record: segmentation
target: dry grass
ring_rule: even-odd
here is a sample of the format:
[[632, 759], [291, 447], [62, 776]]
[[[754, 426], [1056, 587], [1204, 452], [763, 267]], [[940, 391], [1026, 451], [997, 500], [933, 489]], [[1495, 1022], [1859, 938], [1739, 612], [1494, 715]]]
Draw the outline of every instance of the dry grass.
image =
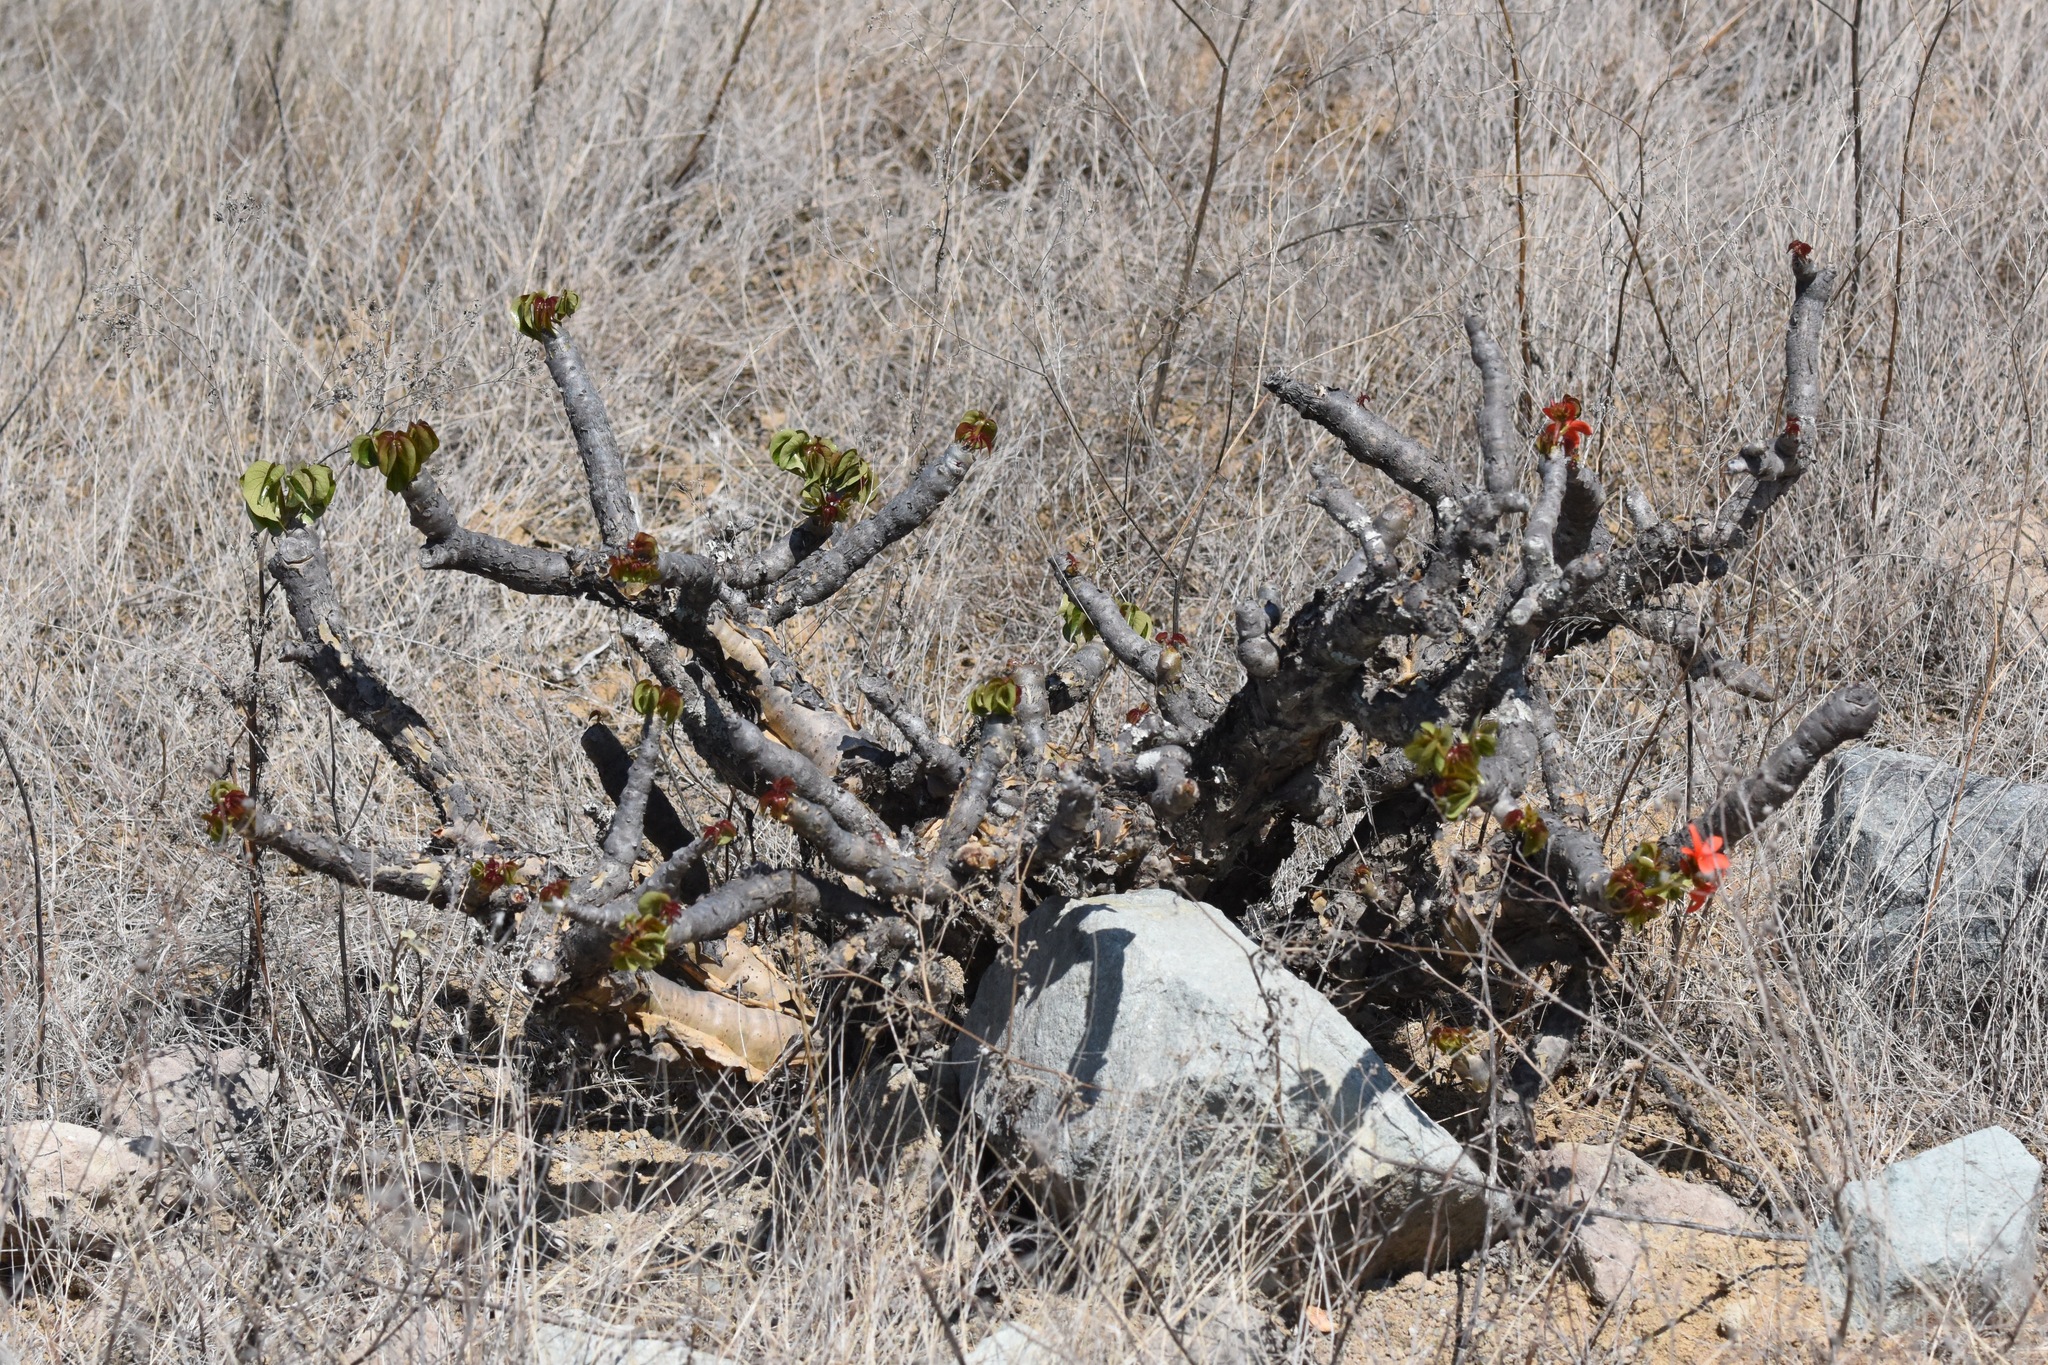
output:
[[[38, 0], [0, 11], [0, 424], [0, 699], [37, 817], [50, 924], [47, 1106], [37, 1105], [31, 884], [19, 825], [6, 830], [0, 1110], [88, 1121], [126, 1060], [181, 1036], [229, 1041], [215, 1004], [241, 968], [247, 885], [193, 818], [205, 783], [239, 761], [236, 709], [260, 637], [278, 797], [381, 843], [411, 846], [426, 813], [276, 658], [279, 606], [254, 600], [255, 554], [232, 485], [247, 459], [316, 457], [380, 418], [432, 418], [451, 496], [488, 529], [567, 541], [589, 534], [570, 448], [545, 378], [503, 320], [509, 295], [548, 282], [583, 292], [578, 324], [664, 544], [751, 536], [789, 514], [762, 437], [782, 417], [855, 440], [898, 480], [965, 404], [995, 408], [1004, 437], [941, 519], [812, 621], [804, 656], [850, 706], [854, 671], [879, 665], [950, 720], [984, 669], [1049, 638], [1045, 554], [1075, 550], [1196, 637], [1195, 671], [1231, 687], [1228, 599], [1268, 580], [1297, 597], [1338, 551], [1304, 500], [1317, 440], [1259, 403], [1257, 376], [1280, 365], [1357, 383], [1409, 429], [1474, 462], [1459, 310], [1479, 298], [1504, 336], [1521, 328], [1509, 53], [1493, 6], [1296, 3], [1252, 8], [1217, 117], [1218, 69], [1192, 22], [1227, 44], [1233, 13], [1160, 4], [767, 4], [691, 175], [678, 184], [744, 13], [737, 3], [332, 5]], [[1652, 736], [1672, 667], [1626, 640], [1577, 663], [1567, 717], [1602, 811], [1629, 756], [1649, 745], [1622, 831], [1750, 759], [1834, 679], [1876, 678], [1887, 700], [1878, 740], [2024, 778], [2044, 771], [2040, 544], [2013, 529], [2039, 512], [2043, 270], [2048, 270], [2047, 33], [2034, 5], [1965, 6], [1932, 54], [1910, 151], [1907, 107], [1941, 8], [1872, 0], [1864, 14], [1861, 242], [1849, 121], [1849, 32], [1825, 6], [1589, 3], [1513, 14], [1525, 99], [1526, 317], [1538, 399], [1572, 388], [1601, 412], [1597, 459], [1681, 511], [1713, 505], [1726, 452], [1772, 428], [1788, 238], [1860, 266], [1830, 328], [1827, 459], [1775, 520], [1759, 557], [1713, 590], [1718, 626], [1785, 694], [1777, 710], [1704, 690]], [[830, 1085], [660, 1090], [594, 1065], [531, 1071], [506, 1040], [451, 1056], [448, 983], [488, 1003], [510, 969], [414, 906], [346, 897], [362, 999], [420, 1027], [386, 1033], [380, 1082], [324, 1078], [309, 1059], [346, 1031], [332, 887], [270, 870], [271, 1046], [287, 1082], [262, 1148], [219, 1172], [206, 1210], [15, 1314], [14, 1333], [79, 1359], [354, 1358], [407, 1309], [471, 1329], [486, 1355], [538, 1317], [690, 1324], [738, 1360], [947, 1360], [923, 1277], [971, 1342], [992, 1315], [1047, 1314], [1077, 1359], [1177, 1358], [1101, 1240], [1019, 1268], [1034, 1235], [989, 1212], [960, 1153], [871, 1181], [834, 1150], [846, 1108]], [[1820, 1214], [1843, 1175], [1994, 1120], [2047, 1148], [2048, 1060], [2037, 1018], [1900, 1010], [1838, 980], [1797, 915], [1802, 820], [1794, 811], [1746, 858], [1670, 993], [1661, 942], [1643, 958], [1550, 1122], [1626, 1122], [1637, 1145], [1677, 1134], [1654, 1092], [1625, 1108], [1622, 1060], [1647, 1047], [1792, 1225]], [[572, 718], [614, 701], [623, 673], [604, 617], [418, 571], [395, 503], [346, 474], [328, 537], [360, 636], [492, 785], [527, 797], [495, 819], [532, 848], [588, 846], [594, 831]], [[1462, 1329], [1479, 1358], [1607, 1358], [1630, 1340], [1511, 1247], [1493, 1273], [1352, 1334], [1374, 1358], [1448, 1356]], [[528, 1159], [547, 1101], [707, 1152], [681, 1200], [656, 1212], [521, 1218], [548, 1203]], [[1153, 1263], [1178, 1304], [1253, 1293], [1259, 1248], [1177, 1248], [1168, 1233]], [[467, 1213], [433, 1165], [443, 1129], [512, 1154], [491, 1206]], [[1282, 1359], [1323, 1359], [1330, 1345], [1282, 1304], [1271, 1345]], [[951, 1238], [924, 1226], [924, 1181], [951, 1189]], [[2002, 609], [2009, 542], [2028, 556]], [[1158, 412], [1150, 371], [1174, 336]]]

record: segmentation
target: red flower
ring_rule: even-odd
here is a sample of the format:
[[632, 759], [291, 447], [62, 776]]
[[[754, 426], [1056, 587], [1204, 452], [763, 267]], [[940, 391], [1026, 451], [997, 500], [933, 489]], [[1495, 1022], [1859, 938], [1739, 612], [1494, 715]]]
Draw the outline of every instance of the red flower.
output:
[[1681, 850], [1680, 869], [1694, 881], [1688, 897], [1688, 912], [1697, 912], [1716, 891], [1731, 865], [1731, 860], [1723, 850], [1725, 840], [1719, 835], [1703, 835], [1697, 827], [1688, 825], [1688, 841]]
[[1183, 633], [1175, 631], [1172, 632], [1157, 632], [1153, 638], [1160, 644], [1175, 647], [1186, 647], [1189, 638]]
[[724, 846], [736, 841], [738, 834], [737, 827], [731, 819], [720, 819], [704, 826], [701, 831], [702, 838], [714, 846]]
[[1136, 726], [1144, 719], [1151, 709], [1148, 703], [1129, 710], [1126, 714], [1127, 724]]
[[1564, 448], [1569, 459], [1576, 460], [1581, 442], [1591, 434], [1591, 426], [1581, 418], [1581, 403], [1575, 396], [1567, 394], [1542, 409], [1548, 421], [1535, 441], [1539, 452], [1547, 456], [1561, 444]]
[[1789, 244], [1789, 250], [1797, 257], [1803, 260], [1810, 256], [1812, 249], [1811, 245], [1801, 240], [1794, 239]]
[[1688, 825], [1688, 841], [1681, 851], [1681, 868], [1696, 879], [1717, 884], [1731, 866], [1731, 859], [1723, 852], [1724, 840], [1720, 835], [1703, 835], [1696, 826]]

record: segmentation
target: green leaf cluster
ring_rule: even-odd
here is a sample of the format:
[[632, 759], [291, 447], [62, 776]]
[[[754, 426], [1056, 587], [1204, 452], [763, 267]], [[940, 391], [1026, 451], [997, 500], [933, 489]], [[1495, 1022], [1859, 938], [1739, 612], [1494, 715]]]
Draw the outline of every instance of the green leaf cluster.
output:
[[1498, 729], [1493, 721], [1482, 721], [1470, 732], [1459, 731], [1441, 722], [1425, 722], [1402, 751], [1421, 775], [1432, 780], [1427, 789], [1442, 817], [1453, 822], [1462, 817], [1477, 797], [1481, 784], [1480, 760], [1497, 752]]
[[963, 414], [956, 426], [953, 442], [979, 453], [985, 453], [993, 448], [997, 429], [994, 419], [980, 409], [970, 409]]
[[643, 717], [653, 717], [668, 725], [673, 725], [680, 715], [684, 698], [678, 689], [665, 686], [652, 679], [642, 679], [635, 684], [631, 698], [633, 709]]
[[1008, 719], [1014, 717], [1020, 696], [1019, 687], [1010, 676], [999, 676], [986, 681], [969, 692], [968, 703], [970, 713], [978, 717]]
[[212, 807], [202, 815], [202, 820], [212, 841], [219, 844], [250, 815], [252, 807], [246, 792], [231, 780], [223, 779], [212, 784], [207, 791]]
[[659, 890], [651, 890], [640, 896], [635, 912], [622, 921], [620, 936], [612, 942], [611, 969], [615, 971], [647, 971], [659, 967], [667, 953], [669, 926], [680, 914], [681, 906], [674, 898]]
[[536, 340], [544, 340], [553, 334], [556, 326], [574, 314], [580, 303], [578, 295], [572, 291], [564, 291], [557, 295], [548, 295], [537, 291], [516, 296], [511, 306], [511, 311], [522, 334]]
[[629, 542], [624, 553], [608, 556], [608, 575], [629, 596], [662, 581], [663, 573], [660, 562], [660, 551], [657, 539], [650, 533], [644, 531], [635, 534]]
[[1667, 863], [1658, 844], [1645, 840], [1628, 861], [1612, 871], [1605, 890], [1606, 899], [1615, 912], [1633, 927], [1641, 927], [1660, 914], [1672, 903], [1694, 889], [1694, 878], [1678, 867]]
[[335, 487], [333, 471], [325, 464], [306, 464], [295, 469], [274, 461], [254, 461], [245, 469], [240, 482], [241, 493], [250, 518], [260, 529], [279, 534], [289, 525], [317, 520], [331, 503]]
[[785, 429], [775, 432], [770, 441], [770, 460], [779, 468], [803, 478], [802, 510], [823, 520], [828, 525], [841, 518], [852, 505], [872, 502], [876, 493], [876, 478], [870, 463], [853, 447], [842, 449], [825, 437], [815, 437], [802, 429]]
[[[1093, 622], [1077, 602], [1069, 596], [1062, 599], [1061, 609], [1063, 637], [1070, 643], [1086, 643], [1097, 638], [1098, 632]], [[1133, 602], [1121, 600], [1116, 604], [1119, 612], [1129, 627], [1143, 639], [1151, 638], [1155, 622], [1151, 615]]]
[[438, 437], [433, 428], [423, 420], [417, 420], [402, 430], [383, 430], [363, 434], [351, 441], [350, 452], [355, 465], [364, 468], [377, 468], [384, 474], [388, 491], [401, 494], [412, 485], [428, 457], [438, 450]]

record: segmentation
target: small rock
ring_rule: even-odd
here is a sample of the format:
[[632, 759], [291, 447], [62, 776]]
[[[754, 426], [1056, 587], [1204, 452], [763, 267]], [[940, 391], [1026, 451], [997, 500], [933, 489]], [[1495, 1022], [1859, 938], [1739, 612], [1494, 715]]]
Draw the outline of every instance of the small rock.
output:
[[[1812, 844], [1811, 874], [1819, 891], [1842, 909], [1836, 940], [1877, 972], [1924, 968], [1930, 985], [1961, 968], [1975, 982], [2000, 960], [2018, 915], [2042, 912], [2044, 885], [2037, 871], [2048, 857], [2048, 788], [1979, 774], [1964, 780], [1958, 770], [1924, 756], [1859, 745], [1833, 754], [1825, 770], [1820, 819]], [[1939, 892], [1930, 908], [1937, 866], [1941, 868]]]
[[276, 1074], [257, 1065], [256, 1054], [238, 1047], [210, 1054], [188, 1044], [154, 1054], [111, 1094], [103, 1108], [102, 1125], [110, 1132], [127, 1136], [145, 1136], [175, 1148], [196, 1149], [248, 1130], [260, 1122], [277, 1086]]
[[0, 1208], [4, 1208], [5, 1230], [0, 1252], [11, 1266], [27, 1265], [43, 1249], [98, 1258], [109, 1256], [144, 1204], [158, 1167], [137, 1139], [114, 1138], [82, 1125], [44, 1120], [16, 1123], [0, 1129]]
[[1605, 1305], [1641, 1290], [1664, 1264], [1694, 1262], [1727, 1250], [1727, 1238], [1700, 1229], [1743, 1233], [1756, 1230], [1753, 1218], [1722, 1190], [1664, 1175], [1619, 1145], [1566, 1143], [1533, 1155], [1527, 1167], [1532, 1180], [1551, 1197], [1560, 1224], [1571, 1232], [1570, 1263], [1596, 1302]]
[[[1039, 1167], [1055, 1206], [1103, 1197], [1112, 1205], [1148, 1206], [1150, 1214], [1230, 1223], [1289, 1218], [1291, 1195], [1306, 1191], [1329, 1218], [1314, 1234], [1362, 1276], [1446, 1262], [1478, 1244], [1489, 1206], [1485, 1180], [1462, 1146], [1417, 1107], [1365, 1040], [1323, 996], [1255, 948], [1218, 910], [1161, 889], [1039, 905], [1023, 925], [1021, 973], [999, 960], [984, 976], [952, 1058], [964, 1105], [1000, 1148]], [[1496, 1204], [1496, 1228], [1509, 1223], [1504, 1202]]]
[[1190, 1358], [1197, 1365], [1259, 1365], [1268, 1357], [1261, 1345], [1261, 1324], [1252, 1310], [1240, 1300], [1221, 1295], [1203, 1299], [1176, 1324], [1178, 1341], [1152, 1358], [1164, 1360]]
[[675, 1341], [611, 1334], [545, 1322], [535, 1327], [528, 1339], [528, 1354], [523, 1358], [533, 1365], [733, 1365], [726, 1358]]
[[1815, 1231], [1807, 1274], [1835, 1315], [1853, 1293], [1849, 1321], [1857, 1327], [1896, 1331], [1948, 1309], [1979, 1319], [2010, 1319], [2024, 1312], [2032, 1295], [2038, 1258], [2036, 1235], [2042, 1204], [2042, 1166], [2006, 1128], [1991, 1127], [1892, 1165], [1873, 1178], [1846, 1184], [1840, 1197], [1841, 1225], [1832, 1218]]
[[1061, 1365], [1066, 1357], [1013, 1321], [1003, 1325], [980, 1342], [967, 1355], [967, 1365]]

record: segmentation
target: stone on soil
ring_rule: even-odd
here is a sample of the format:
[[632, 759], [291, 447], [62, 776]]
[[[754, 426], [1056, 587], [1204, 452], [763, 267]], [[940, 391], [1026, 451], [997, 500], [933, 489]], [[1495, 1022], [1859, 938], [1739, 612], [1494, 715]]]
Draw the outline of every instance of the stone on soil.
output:
[[1700, 1229], [1745, 1233], [1756, 1230], [1753, 1218], [1726, 1193], [1716, 1188], [1663, 1175], [1638, 1156], [1616, 1145], [1563, 1143], [1531, 1155], [1526, 1167], [1533, 1182], [1548, 1197], [1559, 1226], [1570, 1235], [1570, 1265], [1599, 1305], [1618, 1302], [1690, 1269], [1711, 1269], [1734, 1251], [1731, 1238]]
[[124, 1230], [131, 1226], [149, 1195], [158, 1167], [137, 1140], [117, 1138], [77, 1124], [39, 1120], [15, 1123], [0, 1129], [0, 1210], [4, 1210], [4, 1236], [0, 1236], [0, 1256], [13, 1265], [29, 1264], [42, 1253], [103, 1258], [113, 1253]]
[[[1307, 1203], [1318, 1222], [1308, 1233], [1346, 1258], [1352, 1274], [1375, 1274], [1453, 1259], [1479, 1243], [1490, 1199], [1480, 1170], [1458, 1142], [1423, 1114], [1363, 1038], [1324, 997], [1257, 949], [1216, 908], [1153, 890], [1039, 905], [1021, 929], [1021, 970], [1001, 960], [985, 974], [951, 1059], [963, 1106], [1002, 1151], [1035, 1170], [1055, 1207], [1088, 1202], [1121, 1225], [1156, 1217], [1232, 1226], [1242, 1220], [1287, 1219]], [[1505, 1204], [1496, 1204], [1496, 1227], [1506, 1226]]]
[[238, 1047], [210, 1053], [188, 1044], [155, 1053], [115, 1090], [103, 1107], [102, 1124], [109, 1132], [151, 1138], [175, 1148], [199, 1149], [258, 1125], [276, 1089], [276, 1074], [257, 1065], [256, 1054]]
[[2025, 1312], [2033, 1292], [2038, 1259], [2036, 1233], [2041, 1213], [2042, 1164], [2005, 1128], [1991, 1127], [1892, 1165], [1870, 1179], [1847, 1183], [1839, 1199], [1840, 1221], [1830, 1219], [1815, 1232], [1807, 1275], [1837, 1316], [1850, 1299], [1849, 1323], [1858, 1328], [1895, 1331], [1952, 1311], [1982, 1321], [2012, 1320]]

